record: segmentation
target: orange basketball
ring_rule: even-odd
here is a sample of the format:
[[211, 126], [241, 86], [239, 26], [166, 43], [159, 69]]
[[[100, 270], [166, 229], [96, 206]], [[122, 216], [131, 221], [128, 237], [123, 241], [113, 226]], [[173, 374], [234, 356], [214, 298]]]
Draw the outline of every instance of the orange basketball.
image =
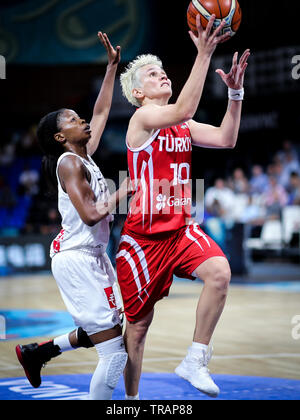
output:
[[239, 4], [237, 0], [192, 0], [189, 5], [187, 13], [187, 18], [188, 24], [192, 32], [196, 35], [198, 35], [196, 24], [196, 18], [197, 14], [200, 14], [202, 28], [206, 28], [208, 22], [212, 14], [215, 14], [216, 18], [214, 24], [214, 29], [218, 27], [223, 19], [225, 19], [226, 23], [220, 35], [228, 33], [232, 36], [236, 33], [240, 25], [242, 17], [242, 12]]

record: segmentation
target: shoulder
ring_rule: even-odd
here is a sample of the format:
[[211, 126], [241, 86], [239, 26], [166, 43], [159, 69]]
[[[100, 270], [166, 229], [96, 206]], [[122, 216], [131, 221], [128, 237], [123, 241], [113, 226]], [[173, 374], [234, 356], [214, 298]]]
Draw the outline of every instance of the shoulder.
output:
[[67, 179], [75, 176], [80, 177], [84, 176], [86, 178], [87, 170], [81, 159], [78, 156], [69, 154], [71, 155], [66, 155], [62, 157], [59, 163], [58, 170], [59, 174], [63, 179]]
[[148, 141], [153, 135], [156, 129], [155, 127], [148, 127], [147, 120], [148, 122], [147, 116], [153, 113], [154, 109], [161, 108], [160, 106], [149, 104], [150, 105], [145, 105], [137, 110], [130, 120], [127, 133], [126, 141], [129, 148], [133, 149], [138, 148], [144, 145], [144, 143]]
[[148, 115], [153, 113], [159, 111], [164, 107], [156, 104], [148, 104], [146, 105], [141, 106], [143, 107], [138, 108], [131, 118], [130, 122], [136, 123], [140, 122], [143, 123], [143, 122]]
[[76, 168], [74, 169], [84, 166], [82, 161], [80, 157], [79, 157], [74, 154], [67, 154], [63, 155], [59, 158], [58, 163], [59, 168], [64, 168], [71, 169]]

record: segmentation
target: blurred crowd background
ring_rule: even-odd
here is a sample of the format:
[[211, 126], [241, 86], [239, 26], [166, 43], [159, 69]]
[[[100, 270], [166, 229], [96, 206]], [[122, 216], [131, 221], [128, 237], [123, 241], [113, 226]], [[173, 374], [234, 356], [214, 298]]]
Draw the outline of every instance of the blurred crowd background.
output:
[[[64, 107], [73, 108], [88, 121], [105, 72], [106, 60], [105, 51], [95, 36], [98, 30], [107, 31], [113, 44], [122, 46], [122, 61], [119, 67], [118, 76], [128, 61], [139, 54], [151, 52], [160, 56], [173, 85], [175, 99], [187, 78], [195, 57], [195, 49], [187, 33], [186, 16], [188, 1], [166, 2], [144, 0], [102, 1], [66, 1], [14, 0], [0, 3], [0, 52], [7, 60], [6, 80], [1, 80], [0, 173], [0, 274], [49, 269], [48, 245], [60, 229], [60, 218], [56, 200], [48, 196], [41, 170], [41, 156], [36, 137], [36, 128], [39, 121], [46, 113]], [[244, 18], [240, 30], [234, 38], [218, 48], [214, 56], [202, 99], [195, 120], [211, 124], [220, 124], [227, 107], [226, 89], [214, 71], [217, 67], [229, 71], [233, 52], [250, 48], [252, 53], [245, 81], [245, 98], [238, 146], [233, 150], [220, 151], [196, 148], [193, 153], [193, 178], [204, 179], [204, 204], [205, 216], [202, 226], [223, 248], [231, 260], [234, 273], [247, 273], [252, 262], [270, 259], [300, 263], [300, 150], [299, 115], [296, 104], [300, 91], [300, 69], [298, 75], [294, 57], [300, 56], [300, 48], [294, 27], [277, 34], [272, 22], [277, 19], [277, 12], [256, 0], [249, 2], [240, 0]], [[134, 110], [124, 99], [117, 78], [110, 117], [98, 151], [94, 156], [105, 177], [119, 184], [119, 171], [127, 170], [125, 139], [127, 123]], [[113, 262], [124, 215], [116, 215], [112, 231], [109, 253]]]

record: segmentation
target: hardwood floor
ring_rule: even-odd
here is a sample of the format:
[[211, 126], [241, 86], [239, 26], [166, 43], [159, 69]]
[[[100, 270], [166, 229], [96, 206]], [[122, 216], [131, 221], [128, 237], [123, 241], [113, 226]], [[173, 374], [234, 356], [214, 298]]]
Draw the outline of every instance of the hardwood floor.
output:
[[[295, 326], [291, 323], [296, 314], [300, 316], [300, 291], [285, 289], [265, 288], [232, 284], [230, 290], [226, 306], [213, 337], [214, 355], [209, 366], [212, 373], [221, 374], [277, 377], [295, 379], [300, 379], [300, 339], [293, 338], [292, 331]], [[147, 338], [143, 368], [143, 372], [172, 372], [183, 357], [192, 340], [196, 307], [202, 286], [201, 282], [179, 281], [175, 280], [169, 296], [156, 305], [155, 316]], [[65, 308], [52, 275], [38, 275], [31, 277], [11, 277], [0, 280], [0, 310], [23, 309], [33, 309], [51, 311], [64, 311]], [[94, 349], [80, 349], [65, 353], [49, 362], [42, 374], [91, 373], [97, 364], [97, 356]], [[6, 340], [0, 341], [0, 378], [13, 377], [23, 377], [24, 373], [16, 358], [14, 348], [17, 343], [42, 342], [52, 337], [36, 337], [28, 339]]]

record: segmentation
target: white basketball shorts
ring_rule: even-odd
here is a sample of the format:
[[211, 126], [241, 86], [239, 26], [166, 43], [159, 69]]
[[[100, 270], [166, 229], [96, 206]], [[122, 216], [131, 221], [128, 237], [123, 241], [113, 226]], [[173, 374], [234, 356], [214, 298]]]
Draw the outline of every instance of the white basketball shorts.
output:
[[57, 253], [52, 259], [52, 272], [57, 284], [64, 302], [75, 323], [76, 326], [81, 327], [90, 335], [110, 329], [121, 323], [119, 315], [119, 310], [122, 306], [120, 295], [116, 282], [116, 277], [114, 269], [109, 258], [106, 253], [101, 253], [96, 249], [68, 250]]

